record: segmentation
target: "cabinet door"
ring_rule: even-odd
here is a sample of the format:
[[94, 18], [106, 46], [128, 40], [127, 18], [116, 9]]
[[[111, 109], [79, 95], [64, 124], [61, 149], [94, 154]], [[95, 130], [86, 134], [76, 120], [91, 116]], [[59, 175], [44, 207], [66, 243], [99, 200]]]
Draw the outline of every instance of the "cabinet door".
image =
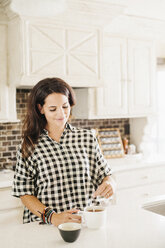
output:
[[155, 69], [154, 54], [154, 48], [153, 43], [149, 41], [133, 40], [129, 39], [131, 40], [128, 40], [128, 88], [129, 114], [134, 116], [152, 113], [153, 112], [154, 104], [154, 73]]
[[7, 115], [7, 110], [6, 106], [7, 100], [7, 93], [6, 88], [7, 74], [6, 70], [7, 66], [7, 50], [6, 43], [7, 45], [6, 32], [6, 26], [4, 25], [0, 25], [0, 37], [1, 35], [0, 42], [0, 119], [6, 119]]
[[142, 186], [139, 186], [131, 188], [120, 190], [117, 191], [116, 196], [116, 204], [121, 206], [128, 205], [138, 206], [142, 205], [147, 202], [151, 199], [158, 196], [163, 195], [165, 194], [165, 182], [161, 182], [159, 183], [154, 183]]
[[99, 29], [84, 27], [75, 27], [55, 25], [56, 24], [51, 25], [48, 23], [35, 23], [31, 22], [26, 24], [26, 30], [24, 26], [24, 31], [26, 36], [27, 42], [25, 58], [26, 70], [27, 75], [25, 75], [25, 79], [29, 76], [33, 79], [41, 79], [45, 77], [49, 77], [53, 76], [60, 77], [68, 81], [71, 85], [76, 87], [79, 86], [84, 87], [97, 86], [101, 81], [101, 46], [100, 31]]
[[148, 168], [145, 168], [141, 169], [136, 169], [123, 171], [115, 173], [115, 177], [117, 182], [117, 188], [118, 190], [123, 189], [121, 190], [131, 188], [142, 185], [147, 185], [150, 181], [151, 173], [152, 171]]
[[138, 207], [147, 201], [149, 196], [148, 190], [148, 186], [144, 186], [142, 187], [136, 187], [122, 190], [118, 190], [116, 194], [116, 204], [120, 206], [138, 206]]
[[7, 225], [11, 225], [10, 226], [14, 224], [14, 225], [18, 224], [22, 224], [23, 222], [23, 209], [24, 211], [23, 207], [19, 207], [19, 208], [8, 209], [4, 210], [0, 210], [0, 224], [4, 226], [5, 227], [7, 227]]
[[11, 209], [18, 208], [22, 207], [22, 203], [20, 198], [13, 197], [11, 194], [11, 187], [7, 187], [9, 188], [1, 188], [0, 191], [0, 211], [5, 210]]
[[121, 116], [127, 112], [127, 46], [125, 38], [118, 38], [105, 35], [103, 43], [103, 70], [104, 88], [97, 89], [97, 112], [99, 116], [101, 115], [105, 117], [110, 116], [112, 117]]

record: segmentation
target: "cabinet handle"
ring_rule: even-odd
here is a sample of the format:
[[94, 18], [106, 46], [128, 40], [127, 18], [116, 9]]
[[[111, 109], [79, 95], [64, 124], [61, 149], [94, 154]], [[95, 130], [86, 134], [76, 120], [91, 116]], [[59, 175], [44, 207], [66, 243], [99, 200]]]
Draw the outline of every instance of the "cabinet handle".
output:
[[144, 176], [140, 178], [144, 180], [149, 178], [147, 177], [149, 176]]
[[149, 197], [149, 193], [145, 193], [141, 196], [144, 197]]

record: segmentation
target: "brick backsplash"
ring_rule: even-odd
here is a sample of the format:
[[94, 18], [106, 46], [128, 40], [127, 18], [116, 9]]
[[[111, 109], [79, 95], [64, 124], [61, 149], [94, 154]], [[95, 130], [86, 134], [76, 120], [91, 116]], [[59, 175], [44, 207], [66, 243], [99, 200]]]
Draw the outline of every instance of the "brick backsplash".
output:
[[[28, 95], [30, 90], [28, 89], [17, 89], [16, 103], [17, 109], [17, 117], [20, 121], [20, 122], [8, 123], [0, 123], [0, 168], [10, 168], [10, 167], [15, 165], [16, 157], [16, 152], [18, 144], [20, 144], [21, 139], [21, 120], [23, 120], [25, 112], [26, 112], [26, 106]], [[91, 120], [85, 119], [73, 119], [69, 122], [75, 126], [89, 129], [98, 128], [118, 128], [120, 131], [122, 139], [125, 135], [130, 141], [129, 124], [129, 119], [127, 118], [123, 118], [121, 119], [95, 119]]]
[[26, 109], [26, 105], [28, 97], [30, 90], [31, 89], [17, 89], [16, 96], [16, 103], [17, 113], [17, 117], [19, 120], [23, 120], [25, 115]]
[[20, 142], [21, 136], [21, 122], [17, 122], [13, 123], [0, 123], [0, 168], [7, 168], [14, 165], [15, 163], [16, 157], [16, 153], [17, 147]]

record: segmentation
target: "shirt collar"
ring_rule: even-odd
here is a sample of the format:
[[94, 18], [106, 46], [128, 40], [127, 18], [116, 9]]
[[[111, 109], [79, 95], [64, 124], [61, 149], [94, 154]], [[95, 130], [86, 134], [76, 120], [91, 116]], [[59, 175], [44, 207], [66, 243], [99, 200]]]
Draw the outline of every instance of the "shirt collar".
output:
[[74, 131], [74, 128], [71, 124], [67, 123], [66, 124], [65, 130], [66, 129], [71, 129], [69, 130]]
[[[74, 128], [71, 124], [67, 123], [66, 124], [63, 134], [64, 133], [68, 130], [71, 130], [73, 133], [74, 129]], [[48, 135], [48, 131], [45, 129], [43, 129], [43, 133], [47, 135]]]

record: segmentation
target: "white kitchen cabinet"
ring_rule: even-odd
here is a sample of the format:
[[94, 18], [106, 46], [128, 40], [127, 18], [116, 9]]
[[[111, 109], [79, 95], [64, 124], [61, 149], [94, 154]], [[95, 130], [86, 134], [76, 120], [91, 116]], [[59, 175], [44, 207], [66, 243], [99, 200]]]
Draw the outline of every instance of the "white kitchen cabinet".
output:
[[52, 20], [32, 19], [21, 18], [17, 17], [9, 23], [9, 65], [10, 63], [9, 72], [9, 80], [11, 84], [14, 84], [19, 87], [24, 86], [32, 86], [42, 79], [48, 77], [59, 77], [65, 80], [74, 87], [90, 87], [99, 86], [102, 80], [101, 57], [102, 59], [101, 44], [101, 33], [99, 28], [90, 27], [90, 25], [86, 26], [75, 25], [63, 24], [58, 24], [58, 22]]
[[11, 194], [11, 187], [3, 187], [5, 188], [0, 188], [0, 211], [4, 210], [8, 210], [22, 207], [22, 203], [20, 198], [13, 197]]
[[22, 224], [23, 222], [23, 208], [13, 208], [15, 209], [5, 210], [0, 210], [0, 224], [4, 226], [5, 228], [7, 225], [11, 225], [10, 226], [14, 224], [14, 225], [18, 223], [18, 224]]
[[3, 121], [16, 120], [16, 111], [15, 104], [16, 106], [15, 91], [16, 91], [14, 87], [13, 86], [9, 87], [8, 83], [7, 72], [7, 24], [5, 23], [0, 23], [0, 68], [0, 121]]
[[6, 67], [7, 63], [7, 58], [6, 41], [6, 25], [0, 25], [0, 37], [1, 35], [0, 44], [0, 77], [0, 119], [2, 119], [6, 117], [5, 108], [6, 101], [7, 101], [5, 92], [4, 92], [7, 79]]
[[7, 224], [22, 223], [23, 209], [23, 205], [20, 198], [13, 197], [11, 194], [11, 187], [13, 179], [14, 173], [13, 171], [9, 170], [4, 170], [0, 172], [0, 224]]
[[131, 116], [138, 115], [143, 115], [153, 113], [154, 111], [155, 89], [154, 90], [155, 70], [156, 66], [155, 59], [154, 46], [152, 41], [147, 41], [135, 40], [131, 39], [133, 40], [128, 40], [128, 94], [128, 100], [129, 98], [128, 107], [128, 111]]
[[103, 65], [104, 83], [104, 87], [97, 89], [97, 109], [98, 115], [107, 116], [119, 116], [124, 115], [127, 111], [127, 83], [126, 79], [127, 69], [127, 47], [126, 40], [121, 38], [116, 38], [104, 37], [103, 54]]
[[94, 119], [98, 117], [96, 113], [96, 102], [95, 87], [101, 86], [103, 82], [102, 77], [102, 33], [101, 28], [91, 26], [71, 25], [67, 24], [63, 25], [48, 19], [46, 22], [41, 19], [29, 19], [17, 17], [9, 22], [8, 34], [9, 36], [9, 80], [10, 86], [23, 87], [32, 87], [40, 80], [49, 77], [58, 77], [63, 79], [76, 89], [77, 97], [77, 106], [74, 107], [73, 113], [76, 118], [89, 118]]
[[115, 203], [116, 204], [123, 206], [126, 205], [131, 205], [139, 207], [143, 205], [144, 203], [148, 202], [151, 198], [159, 196], [165, 194], [165, 182], [159, 182], [161, 183], [156, 183], [148, 184], [141, 186], [139, 185], [135, 187], [131, 188], [118, 190], [116, 194]]
[[11, 196], [11, 187], [3, 187], [1, 188], [0, 189], [0, 222], [1, 224], [5, 224], [22, 223], [23, 213], [23, 206], [21, 201], [20, 198], [18, 198]]
[[148, 167], [126, 170], [115, 172], [114, 173], [117, 185], [116, 198], [115, 196], [116, 202], [116, 204], [123, 205], [128, 205], [126, 204], [132, 205], [139, 206], [148, 201], [152, 197], [165, 194], [165, 165], [158, 165], [156, 166]]
[[104, 83], [104, 87], [97, 89], [97, 95], [100, 96], [97, 105], [97, 111], [98, 115], [102, 115], [104, 117], [125, 117], [125, 116], [129, 117], [144, 116], [153, 112], [154, 110], [154, 93], [155, 95], [154, 86], [155, 60], [154, 57], [154, 45], [152, 41], [141, 40], [135, 39], [118, 37], [114, 37], [110, 35], [104, 35], [103, 48], [103, 67]]

